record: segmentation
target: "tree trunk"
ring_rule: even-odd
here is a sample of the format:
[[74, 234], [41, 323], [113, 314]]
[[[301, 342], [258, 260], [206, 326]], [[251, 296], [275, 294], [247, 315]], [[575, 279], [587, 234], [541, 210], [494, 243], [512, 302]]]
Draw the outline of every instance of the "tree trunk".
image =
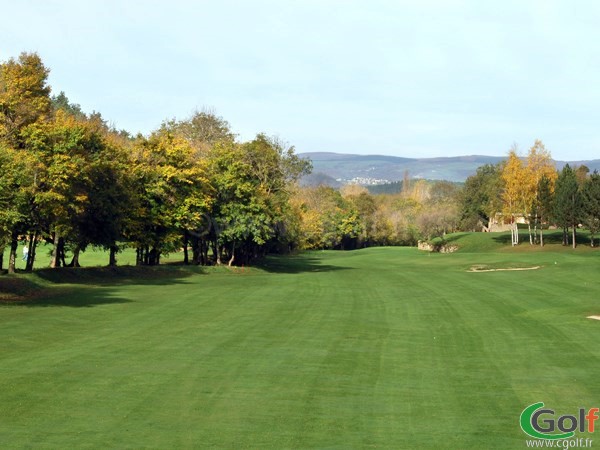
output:
[[221, 265], [221, 257], [219, 249], [216, 241], [212, 242], [213, 256], [215, 260], [215, 264], [217, 265]]
[[209, 245], [208, 241], [202, 240], [201, 243], [201, 252], [202, 264], [205, 265], [209, 265], [209, 260], [208, 255], [209, 249]]
[[576, 227], [574, 224], [572, 231], [572, 248], [575, 249], [577, 244], [576, 243]]
[[0, 249], [0, 271], [4, 270], [3, 269], [4, 258], [4, 254], [5, 246], [2, 246]]
[[568, 240], [568, 231], [566, 227], [563, 227], [563, 240], [562, 244], [563, 246], [567, 246], [569, 245]]
[[228, 266], [231, 267], [235, 259], [235, 245], [232, 245], [231, 257], [228, 262]]
[[160, 254], [156, 247], [154, 247], [148, 252], [147, 259], [148, 257], [147, 265], [156, 266], [154, 265], [159, 265], [160, 259]]
[[37, 242], [38, 234], [36, 230], [35, 232], [30, 234], [29, 239], [29, 248], [26, 266], [26, 271], [30, 272], [33, 270], [36, 254]]
[[[116, 260], [117, 249], [116, 245], [111, 245], [109, 249], [109, 267], [113, 267], [117, 265], [117, 258]], [[136, 266], [137, 264], [137, 254], [136, 256]]]
[[78, 244], [74, 249], [73, 252], [73, 256], [71, 262], [69, 263], [69, 267], [81, 267], [79, 261], [80, 252], [80, 248]]
[[189, 238], [188, 231], [186, 228], [184, 231], [183, 241], [184, 259], [184, 264], [187, 265], [189, 264], [188, 245]]
[[13, 231], [11, 237], [11, 242], [9, 258], [8, 269], [8, 273], [15, 273], [16, 269], [16, 255], [18, 247], [18, 233], [15, 231]]
[[50, 266], [51, 268], [55, 268], [58, 267], [59, 263], [59, 245], [60, 237], [59, 233], [56, 231], [54, 232], [53, 243], [53, 250], [52, 250]]
[[194, 264], [199, 265], [204, 265], [205, 263], [203, 251], [203, 240], [199, 238], [197, 238], [195, 242], [195, 244], [193, 248], [194, 254], [193, 258], [194, 262]]
[[59, 257], [59, 266], [66, 267], [67, 265], [65, 259], [65, 243], [64, 238], [61, 237], [59, 241], [59, 247], [58, 251]]
[[194, 233], [192, 233], [191, 236], [190, 242], [190, 246], [192, 251], [192, 255], [191, 257], [192, 263], [196, 265], [200, 263], [201, 256], [200, 255], [200, 238]]

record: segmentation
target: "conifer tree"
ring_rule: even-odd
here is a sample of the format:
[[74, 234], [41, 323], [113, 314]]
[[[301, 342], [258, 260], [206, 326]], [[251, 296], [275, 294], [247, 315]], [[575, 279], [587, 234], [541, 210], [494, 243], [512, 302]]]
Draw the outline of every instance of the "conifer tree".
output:
[[582, 215], [582, 201], [575, 173], [567, 163], [557, 177], [554, 201], [554, 215], [557, 225], [563, 228], [563, 245], [569, 245], [568, 230], [570, 226], [572, 230], [572, 247], [576, 248], [576, 231]]
[[595, 170], [586, 180], [583, 185], [582, 193], [583, 211], [583, 220], [590, 232], [591, 236], [591, 246], [594, 247], [595, 243], [594, 239], [595, 235], [600, 229], [600, 174]]

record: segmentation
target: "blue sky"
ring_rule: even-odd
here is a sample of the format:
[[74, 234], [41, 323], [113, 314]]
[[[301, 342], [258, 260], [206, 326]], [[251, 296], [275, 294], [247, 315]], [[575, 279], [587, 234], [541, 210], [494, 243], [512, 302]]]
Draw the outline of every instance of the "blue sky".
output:
[[112, 1], [0, 1], [3, 18], [0, 33], [0, 61], [16, 56], [22, 51], [37, 51], [51, 70], [50, 82], [55, 93], [63, 91], [86, 111], [98, 110], [116, 127], [147, 134], [167, 118], [185, 118], [196, 109], [211, 108], [228, 121], [241, 140], [251, 139], [258, 131], [277, 136], [295, 146], [298, 152], [321, 151], [423, 157], [471, 154], [504, 155], [515, 141], [524, 154], [537, 138], [542, 139], [556, 160], [600, 159], [600, 1], [352, 1]]

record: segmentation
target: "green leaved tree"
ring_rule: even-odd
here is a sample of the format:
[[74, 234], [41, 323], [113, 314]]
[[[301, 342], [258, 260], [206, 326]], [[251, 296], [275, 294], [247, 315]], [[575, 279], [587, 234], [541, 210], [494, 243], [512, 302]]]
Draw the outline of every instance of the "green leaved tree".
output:
[[591, 237], [591, 246], [594, 247], [595, 243], [594, 237], [600, 230], [600, 174], [595, 170], [584, 182], [582, 190], [583, 222], [590, 231]]
[[569, 245], [568, 230], [570, 227], [572, 231], [572, 247], [576, 248], [576, 231], [582, 216], [582, 200], [577, 181], [576, 174], [570, 166], [566, 164], [559, 174], [556, 182], [553, 211], [555, 220], [558, 226], [562, 227], [563, 231], [563, 245]]

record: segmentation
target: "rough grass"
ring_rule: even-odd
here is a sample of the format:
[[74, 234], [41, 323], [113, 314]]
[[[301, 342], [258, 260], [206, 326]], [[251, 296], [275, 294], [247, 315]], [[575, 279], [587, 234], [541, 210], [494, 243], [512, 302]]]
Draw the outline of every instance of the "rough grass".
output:
[[[541, 400], [561, 414], [574, 414], [579, 407], [597, 407], [600, 323], [585, 317], [600, 313], [600, 286], [596, 282], [600, 255], [593, 251], [556, 251], [524, 252], [487, 243], [480, 252], [462, 250], [453, 254], [431, 254], [408, 248], [375, 248], [351, 252], [313, 252], [290, 258], [268, 258], [260, 268], [240, 270], [169, 267], [156, 269], [146, 276], [131, 272], [63, 272], [65, 278], [38, 273], [25, 277], [31, 289], [47, 293], [33, 301], [4, 303], [0, 308], [0, 440], [3, 448], [422, 448], [441, 449], [524, 448], [525, 435], [519, 430], [518, 416], [526, 406]], [[514, 264], [543, 265], [542, 270], [472, 274], [465, 271], [475, 264], [498, 266]], [[464, 243], [492, 235], [461, 236]], [[16, 277], [0, 277], [2, 284]]]

